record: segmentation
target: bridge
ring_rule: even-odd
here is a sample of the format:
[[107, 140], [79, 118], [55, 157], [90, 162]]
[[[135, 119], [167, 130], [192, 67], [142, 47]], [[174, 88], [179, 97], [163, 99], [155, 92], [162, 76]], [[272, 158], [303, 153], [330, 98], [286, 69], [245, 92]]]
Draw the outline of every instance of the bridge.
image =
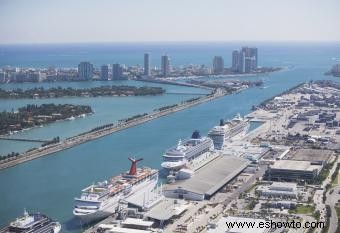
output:
[[195, 93], [181, 92], [167, 92], [164, 94], [172, 94], [176, 95], [174, 94], [181, 95], [200, 95], [203, 96], [208, 94], [200, 93]]
[[4, 137], [0, 137], [0, 140], [4, 140], [15, 141], [19, 141], [34, 142], [40, 142], [42, 143], [51, 141], [52, 140], [37, 139], [33, 139], [17, 138], [12, 138]]

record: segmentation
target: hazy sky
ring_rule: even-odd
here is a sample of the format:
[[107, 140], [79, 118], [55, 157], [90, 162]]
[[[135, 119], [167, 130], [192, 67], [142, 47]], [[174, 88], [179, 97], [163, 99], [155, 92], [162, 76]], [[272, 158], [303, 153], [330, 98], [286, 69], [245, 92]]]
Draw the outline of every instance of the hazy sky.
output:
[[273, 41], [340, 41], [340, 0], [0, 0], [0, 43], [27, 43], [74, 42], [149, 41]]

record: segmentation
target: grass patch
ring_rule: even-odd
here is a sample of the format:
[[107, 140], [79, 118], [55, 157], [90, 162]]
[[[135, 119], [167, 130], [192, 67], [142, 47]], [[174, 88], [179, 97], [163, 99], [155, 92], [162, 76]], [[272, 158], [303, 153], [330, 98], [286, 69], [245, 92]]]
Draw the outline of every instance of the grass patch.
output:
[[255, 208], [256, 204], [260, 203], [256, 200], [254, 199], [252, 199], [246, 207], [246, 210], [253, 210]]
[[335, 207], [335, 208], [338, 218], [340, 218], [340, 206], [338, 203]]
[[331, 185], [332, 183], [332, 187], [337, 186], [339, 183], [339, 175], [338, 173], [334, 180], [332, 180]]
[[256, 188], [257, 184], [255, 184], [257, 183], [253, 184], [250, 188], [246, 190], [246, 194], [247, 192], [248, 194], [254, 190]]
[[298, 204], [295, 209], [289, 210], [289, 213], [294, 214], [312, 214], [315, 210], [315, 206], [313, 205], [308, 205]]

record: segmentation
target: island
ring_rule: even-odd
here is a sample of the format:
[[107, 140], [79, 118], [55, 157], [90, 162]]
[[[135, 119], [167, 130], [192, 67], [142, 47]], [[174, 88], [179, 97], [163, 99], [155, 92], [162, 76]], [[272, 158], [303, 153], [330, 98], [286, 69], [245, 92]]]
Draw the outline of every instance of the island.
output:
[[151, 87], [145, 86], [141, 87], [129, 86], [122, 86], [109, 85], [103, 86], [90, 88], [76, 89], [69, 87], [68, 88], [56, 87], [46, 89], [42, 87], [34, 88], [25, 90], [21, 89], [8, 90], [0, 89], [0, 98], [5, 99], [20, 99], [27, 98], [31, 99], [42, 98], [49, 98], [72, 97], [89, 97], [112, 96], [138, 96], [155, 95], [159, 95], [165, 93], [165, 89], [158, 87]]
[[59, 120], [63, 120], [67, 119], [72, 120], [78, 117], [84, 117], [88, 114], [90, 114], [93, 112], [90, 106], [81, 105], [63, 104], [56, 105], [54, 104], [46, 104], [38, 105], [30, 104], [15, 111], [10, 112], [6, 111], [0, 112], [0, 135], [5, 135], [14, 132], [38, 126], [45, 124], [54, 122]]

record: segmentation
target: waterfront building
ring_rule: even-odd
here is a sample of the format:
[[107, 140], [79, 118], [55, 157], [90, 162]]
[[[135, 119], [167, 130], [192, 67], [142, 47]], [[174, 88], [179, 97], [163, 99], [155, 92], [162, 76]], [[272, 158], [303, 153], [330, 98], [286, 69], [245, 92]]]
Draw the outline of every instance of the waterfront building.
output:
[[168, 56], [166, 55], [165, 55], [161, 57], [161, 64], [162, 76], [165, 77], [169, 76], [170, 72], [170, 60]]
[[150, 58], [149, 53], [145, 53], [144, 56], [144, 75], [146, 76], [150, 76], [151, 72], [150, 74]]
[[101, 68], [100, 75], [100, 79], [103, 80], [108, 80], [109, 76], [109, 72], [108, 65], [102, 65]]
[[244, 52], [246, 58], [247, 58], [253, 59], [253, 62], [251, 66], [250, 67], [250, 71], [252, 71], [256, 69], [257, 69], [258, 52], [258, 49], [254, 47], [253, 48], [247, 47], [242, 47], [242, 52]]
[[337, 64], [333, 66], [331, 72], [335, 74], [340, 74], [340, 64]]
[[224, 61], [222, 57], [220, 56], [215, 56], [213, 59], [213, 73], [216, 74], [223, 74], [224, 68]]
[[89, 62], [81, 62], [78, 66], [78, 74], [80, 79], [84, 80], [88, 80], [92, 78], [93, 72], [93, 65]]
[[238, 72], [239, 68], [239, 58], [240, 54], [238, 50], [234, 50], [232, 53], [232, 71], [237, 72]]
[[0, 83], [4, 83], [6, 80], [6, 73], [4, 72], [0, 72]]
[[220, 156], [195, 171], [194, 175], [189, 179], [177, 180], [173, 183], [169, 184], [165, 187], [163, 187], [163, 193], [165, 197], [171, 198], [175, 198], [199, 201], [210, 198], [219, 190], [233, 179], [239, 174], [248, 166], [250, 162], [241, 158], [236, 157], [232, 156]]
[[117, 80], [122, 79], [123, 70], [120, 64], [113, 64], [112, 67], [112, 80]]
[[239, 60], [238, 73], [244, 73], [245, 71], [245, 53], [241, 51], [239, 53]]
[[245, 58], [244, 71], [246, 73], [250, 73], [252, 70], [252, 61], [251, 57], [247, 57]]
[[257, 69], [258, 59], [258, 52], [257, 48], [242, 47], [242, 49], [238, 51], [239, 50], [234, 50], [232, 53], [232, 71], [239, 73], [249, 73], [254, 71]]

